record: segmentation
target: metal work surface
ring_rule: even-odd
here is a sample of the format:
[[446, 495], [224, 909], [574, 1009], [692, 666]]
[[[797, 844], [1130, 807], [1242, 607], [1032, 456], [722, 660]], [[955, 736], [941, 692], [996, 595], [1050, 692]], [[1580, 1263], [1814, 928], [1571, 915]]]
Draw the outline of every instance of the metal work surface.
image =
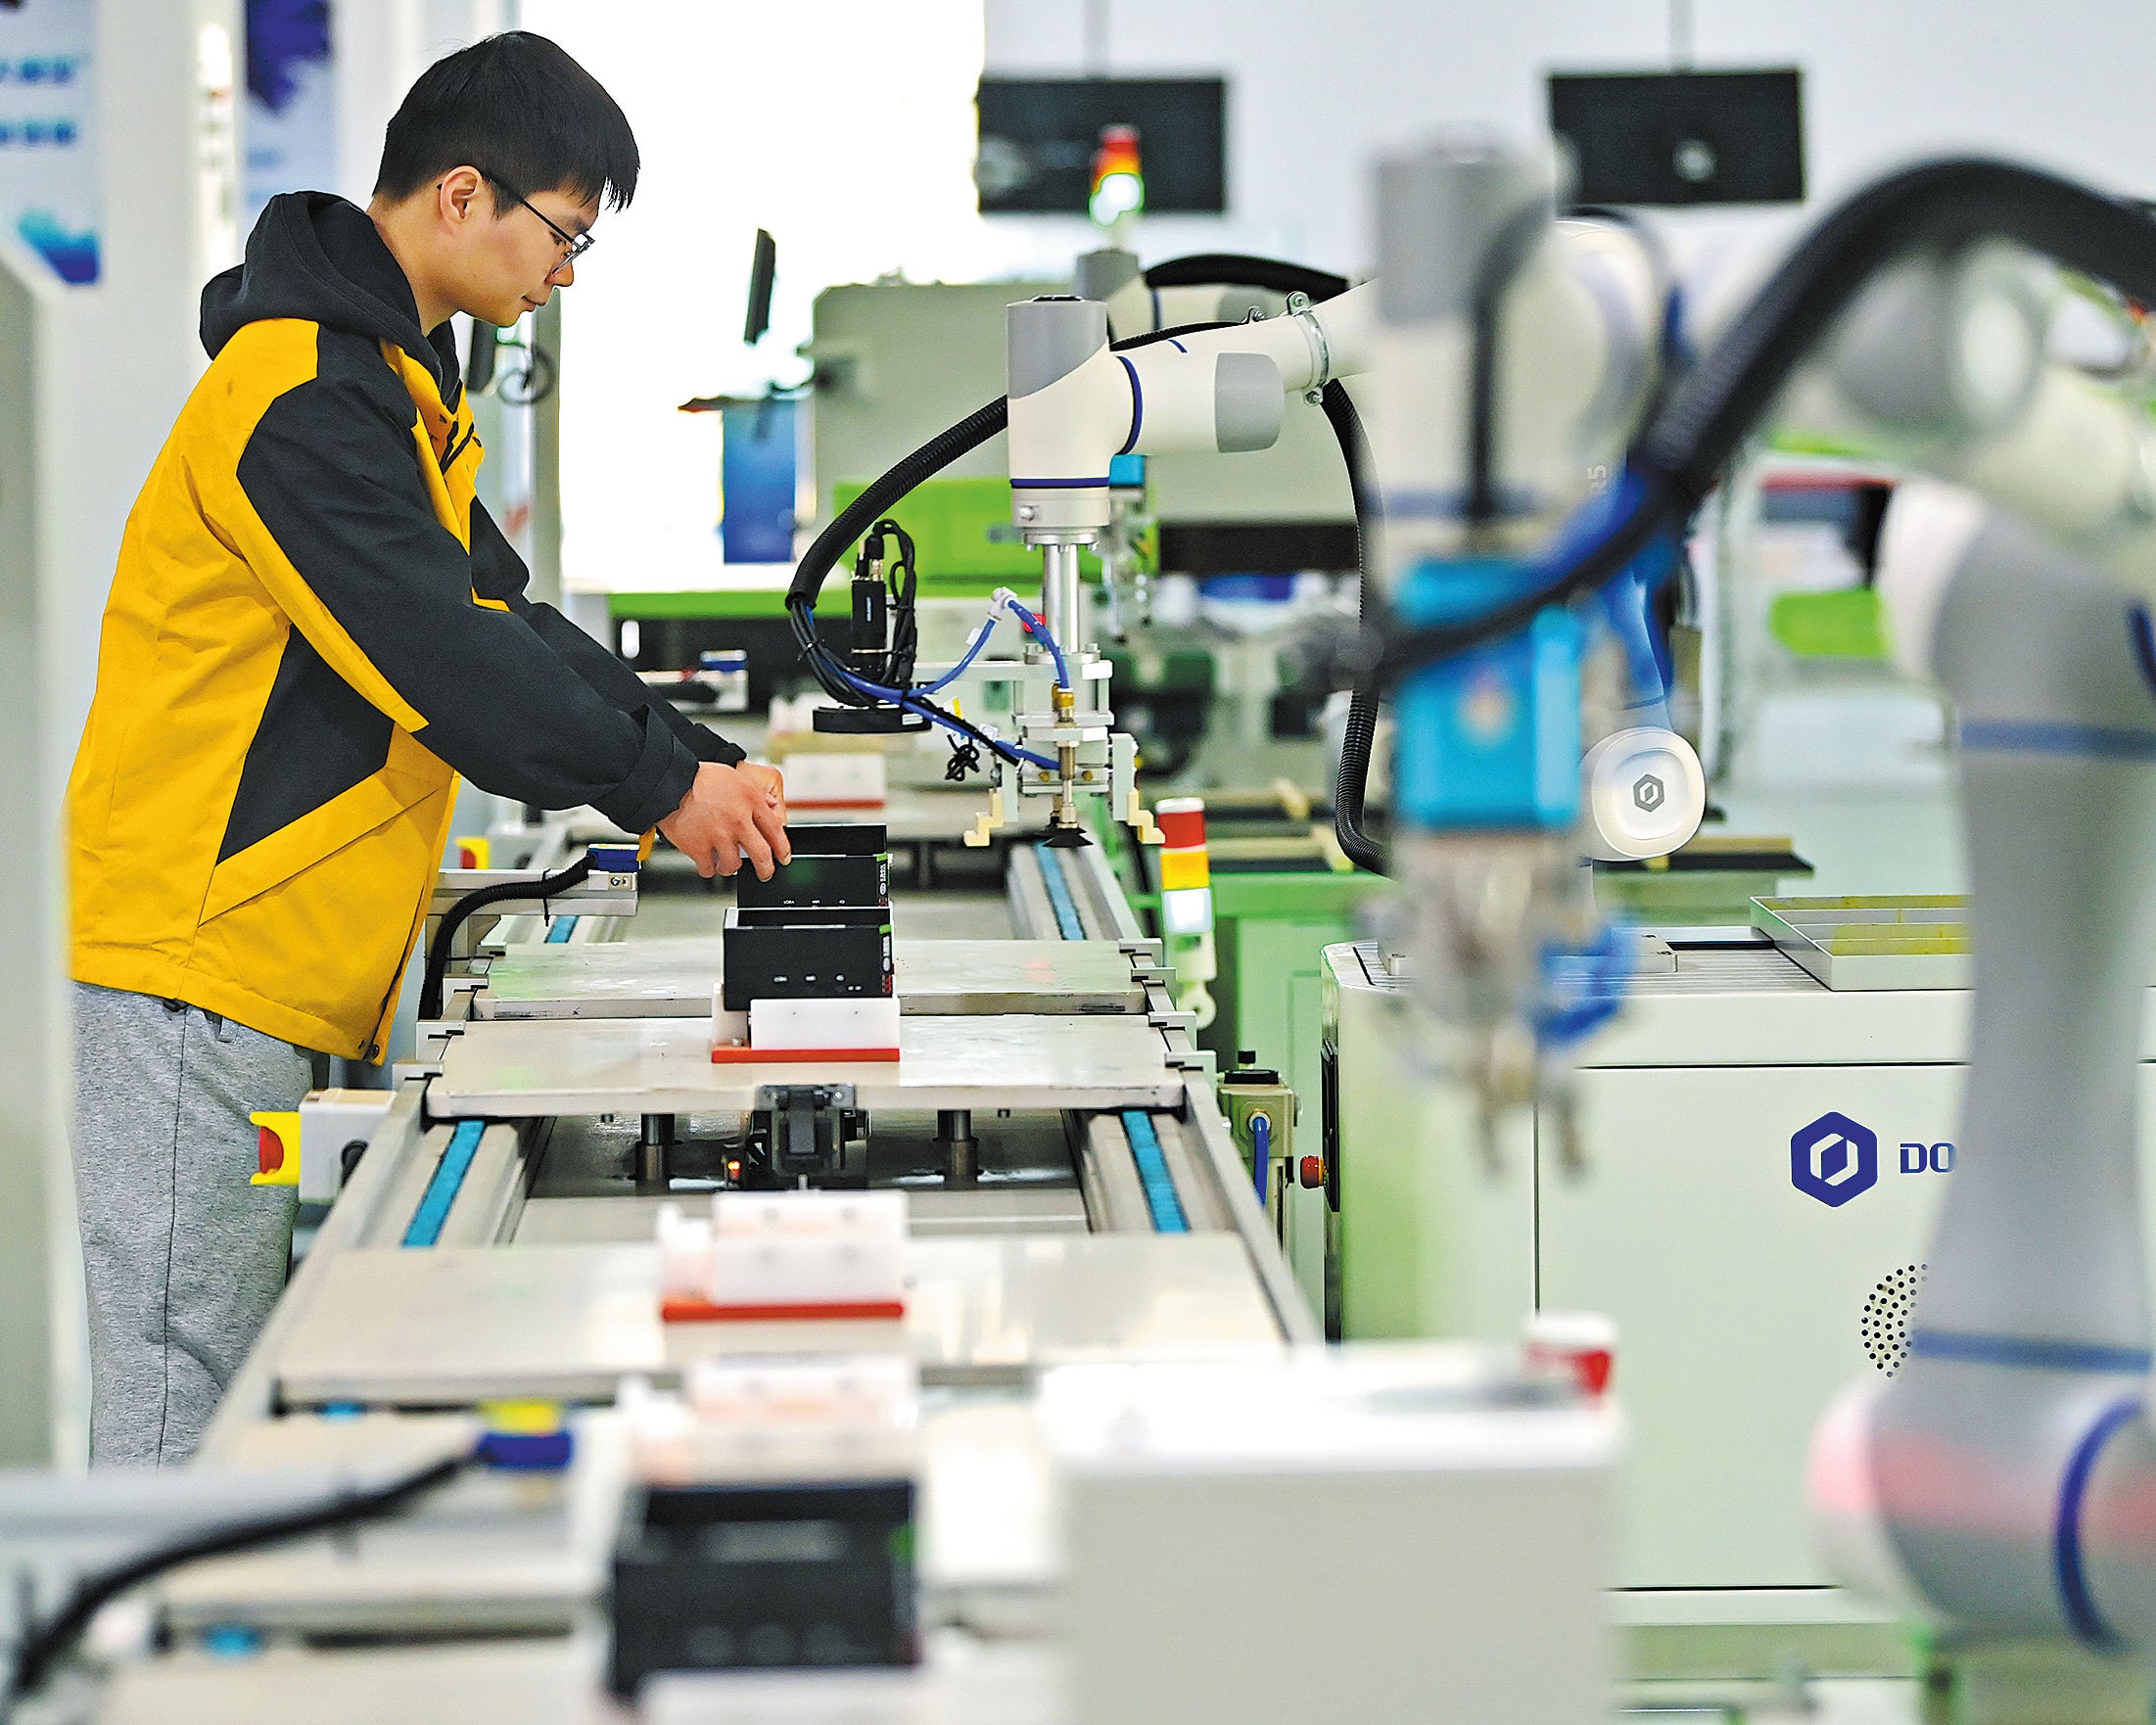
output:
[[[1075, 1184], [1015, 1181], [950, 1190], [909, 1189], [910, 1229], [916, 1237], [1055, 1235], [1081, 1235], [1089, 1231], [1086, 1207]], [[514, 1240], [520, 1245], [617, 1242], [638, 1243], [651, 1239], [659, 1207], [666, 1202], [696, 1202], [696, 1194], [571, 1196], [536, 1199], [524, 1205]]]
[[460, 1725], [582, 1725], [604, 1716], [597, 1702], [604, 1655], [603, 1637], [530, 1638], [380, 1649], [271, 1648], [245, 1659], [191, 1652], [127, 1669], [115, 1681], [99, 1716], [104, 1725], [219, 1725], [303, 1716], [312, 1725], [378, 1725], [381, 1720], [457, 1720]]
[[1094, 1360], [1265, 1357], [1282, 1347], [1282, 1331], [1239, 1238], [1216, 1235], [914, 1239], [908, 1248], [909, 1311], [903, 1323], [661, 1324], [656, 1248], [650, 1245], [546, 1245], [421, 1251], [371, 1249], [342, 1253], [279, 1351], [275, 1375], [287, 1406], [353, 1402], [420, 1407], [460, 1405], [500, 1396], [607, 1401], [627, 1374], [670, 1377], [688, 1360], [718, 1352], [874, 1351], [903, 1337], [929, 1381], [1014, 1380], [1043, 1366]]
[[1966, 897], [1929, 895], [1915, 897], [1766, 898], [1753, 901], [1750, 919], [1780, 951], [1832, 990], [1967, 989], [1972, 981]]
[[[127, 1668], [115, 1682], [100, 1716], [106, 1725], [220, 1725], [289, 1716], [303, 1696], [308, 1725], [375, 1725], [380, 1719], [455, 1719], [461, 1725], [579, 1725], [625, 1716], [598, 1697], [604, 1636], [587, 1634], [435, 1647], [274, 1649], [245, 1659], [189, 1652]], [[1070, 1718], [1068, 1662], [1053, 1647], [942, 1630], [926, 1636], [922, 1664], [894, 1671], [681, 1673], [655, 1678], [640, 1697], [639, 1716], [661, 1725], [1046, 1725]], [[1763, 1725], [1915, 1725], [1923, 1710], [1916, 1683], [1826, 1679], [1779, 1684], [1694, 1681], [1635, 1686], [1629, 1698], [1643, 1711], [1704, 1720], [1747, 1718]]]
[[[408, 1627], [434, 1632], [567, 1631], [603, 1588], [620, 1510], [626, 1457], [624, 1436], [611, 1414], [591, 1414], [576, 1420], [577, 1466], [565, 1471], [520, 1474], [474, 1469], [431, 1495], [404, 1517], [378, 1525], [317, 1536], [194, 1564], [162, 1583], [159, 1595], [170, 1621], [181, 1630], [243, 1620], [300, 1630], [387, 1631]], [[341, 1417], [298, 1415], [250, 1426], [212, 1467], [243, 1469], [319, 1469], [342, 1481], [390, 1477], [471, 1447], [482, 1422], [463, 1412], [371, 1413]]]
[[[1610, 1028], [1586, 1044], [1579, 1059], [1582, 1066], [1812, 1064], [1886, 1062], [1959, 1063], [1967, 1058], [1970, 993], [1967, 989], [1921, 986], [1835, 990], [1827, 987], [1764, 942], [1751, 949], [1690, 949], [1674, 938], [1678, 966], [1674, 975], [1636, 977], [1625, 1008]], [[2156, 1059], [2156, 1014], [2145, 1014], [2139, 1038], [2140, 1059]]]
[[[479, 1018], [506, 1020], [616, 1017], [709, 1017], [723, 966], [723, 941], [717, 936], [582, 944], [531, 943], [508, 948], [492, 964], [474, 1009]], [[905, 1013], [917, 1015], [1143, 1012], [1145, 997], [1124, 953], [1112, 944], [1001, 940], [924, 940], [900, 936], [894, 942], [895, 986]]]
[[428, 1099], [433, 1114], [521, 1118], [565, 1113], [690, 1113], [749, 1109], [760, 1087], [820, 1082], [852, 1084], [862, 1108], [985, 1109], [1003, 1106], [1100, 1108], [1181, 1105], [1186, 1080], [1166, 1063], [1162, 1034], [1143, 1018], [1104, 1016], [916, 1017], [902, 1021], [898, 1062], [712, 1062], [710, 1021], [642, 1019], [475, 1025], [451, 1040]]
[[[116, 1680], [100, 1716], [106, 1725], [228, 1725], [304, 1716], [310, 1725], [378, 1725], [379, 1720], [455, 1720], [460, 1725], [595, 1725], [632, 1716], [601, 1696], [605, 1636], [588, 1631], [575, 1636], [527, 1638], [442, 1647], [277, 1648], [244, 1658], [190, 1652], [132, 1667]], [[634, 1716], [658, 1725], [1058, 1725], [1069, 1717], [1067, 1663], [1053, 1648], [940, 1631], [926, 1637], [921, 1664], [891, 1670], [669, 1673], [646, 1684]]]
[[[1762, 938], [1694, 948], [1674, 938], [1675, 972], [1633, 977], [1622, 1011], [1580, 1048], [1577, 1063], [1584, 1068], [1733, 1066], [1896, 1062], [1953, 1063], [1966, 1058], [1969, 995], [1953, 989], [1831, 991]], [[1376, 944], [1327, 948], [1328, 962], [1340, 986], [1398, 994], [1404, 1008], [1412, 983], [1386, 974]], [[2156, 1050], [2156, 1022], [2144, 1031], [2144, 1051]]]

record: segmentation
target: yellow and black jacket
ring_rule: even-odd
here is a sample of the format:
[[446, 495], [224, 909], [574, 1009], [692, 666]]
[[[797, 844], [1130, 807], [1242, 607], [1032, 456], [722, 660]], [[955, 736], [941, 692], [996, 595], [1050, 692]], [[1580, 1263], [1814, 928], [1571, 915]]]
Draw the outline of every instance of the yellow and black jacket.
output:
[[245, 262], [205, 289], [201, 332], [211, 358], [129, 516], [101, 636], [97, 691], [70, 787], [73, 977], [92, 984], [182, 1000], [296, 1045], [376, 1058], [443, 852], [459, 771], [487, 790], [553, 810], [590, 804], [629, 831], [645, 831], [680, 804], [700, 760], [739, 761], [741, 752], [652, 700], [630, 668], [548, 607], [526, 600], [527, 570], [473, 493], [480, 458], [447, 327], [423, 333], [406, 279], [363, 210], [321, 193], [273, 200], [250, 239]]

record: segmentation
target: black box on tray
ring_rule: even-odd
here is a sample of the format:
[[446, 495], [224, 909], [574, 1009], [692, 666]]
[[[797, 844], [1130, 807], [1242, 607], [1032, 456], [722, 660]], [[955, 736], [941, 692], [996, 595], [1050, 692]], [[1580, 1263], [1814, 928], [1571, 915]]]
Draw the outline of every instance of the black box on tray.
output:
[[737, 906], [727, 910], [724, 927], [723, 1004], [727, 1011], [746, 1011], [757, 999], [832, 999], [890, 996], [894, 991], [891, 920], [889, 908], [837, 906], [812, 908]]
[[916, 1659], [914, 1544], [914, 1486], [903, 1478], [814, 1483], [729, 1482], [633, 1488], [627, 1501], [613, 1562], [609, 1684], [616, 1696], [632, 1696], [645, 1676], [662, 1671], [776, 1668], [893, 1667]]

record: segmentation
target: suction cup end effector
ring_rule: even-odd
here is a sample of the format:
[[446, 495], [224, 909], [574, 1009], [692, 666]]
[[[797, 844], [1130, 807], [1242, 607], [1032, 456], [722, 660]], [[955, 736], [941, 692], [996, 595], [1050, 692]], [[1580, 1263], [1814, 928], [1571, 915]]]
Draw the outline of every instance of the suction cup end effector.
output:
[[1583, 843], [1587, 856], [1602, 862], [1642, 861], [1674, 853], [1694, 836], [1706, 812], [1705, 774], [1695, 750], [1680, 734], [1660, 727], [1642, 726], [1617, 731], [1596, 743], [1582, 762]]

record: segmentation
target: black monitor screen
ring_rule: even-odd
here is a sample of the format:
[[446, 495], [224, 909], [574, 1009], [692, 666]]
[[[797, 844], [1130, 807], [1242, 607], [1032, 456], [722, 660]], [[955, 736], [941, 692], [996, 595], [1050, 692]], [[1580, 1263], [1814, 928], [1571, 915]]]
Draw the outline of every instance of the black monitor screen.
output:
[[1575, 199], [1584, 204], [1664, 206], [1795, 203], [1804, 198], [1801, 71], [1790, 70], [1658, 73], [1551, 74], [1548, 81], [1550, 124], [1572, 152], [1576, 172]]
[[1226, 105], [1224, 80], [1217, 77], [1097, 79], [983, 77], [978, 90], [979, 147], [976, 179], [982, 212], [1086, 213], [1093, 162], [1104, 126], [1129, 125], [1138, 130], [1148, 211], [1162, 213], [1217, 213], [1225, 211]]
[[769, 329], [775, 273], [775, 241], [767, 230], [760, 228], [756, 231], [743, 339], [748, 346], [755, 346]]

